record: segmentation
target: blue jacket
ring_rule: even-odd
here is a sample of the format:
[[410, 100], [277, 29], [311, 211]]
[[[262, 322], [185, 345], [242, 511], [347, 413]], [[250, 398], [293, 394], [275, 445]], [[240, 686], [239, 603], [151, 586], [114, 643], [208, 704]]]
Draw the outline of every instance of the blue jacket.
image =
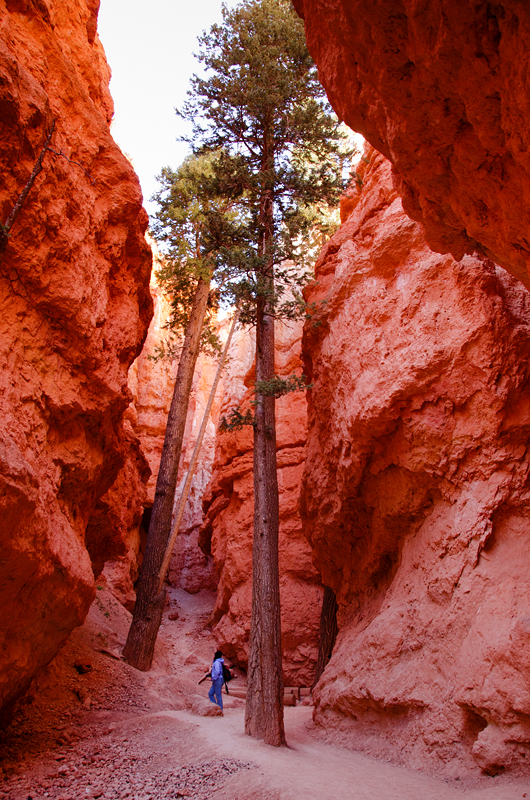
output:
[[223, 669], [222, 669], [224, 662], [224, 658], [219, 658], [214, 660], [212, 665], [211, 676], [211, 680], [214, 681], [219, 679], [223, 677]]

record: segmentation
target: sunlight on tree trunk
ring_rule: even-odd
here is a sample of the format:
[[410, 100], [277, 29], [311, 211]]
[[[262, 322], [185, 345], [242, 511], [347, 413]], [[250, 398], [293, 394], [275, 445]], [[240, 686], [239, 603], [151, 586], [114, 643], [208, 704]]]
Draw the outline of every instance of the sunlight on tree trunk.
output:
[[203, 416], [192, 456], [176, 509], [172, 528], [158, 578], [158, 592], [162, 589], [175, 543], [185, 511], [191, 485], [194, 476], [206, 429], [211, 412], [217, 389], [229, 350], [232, 339], [239, 317], [239, 309], [236, 309], [230, 327], [227, 339], [222, 352], [211, 388], [207, 404]]

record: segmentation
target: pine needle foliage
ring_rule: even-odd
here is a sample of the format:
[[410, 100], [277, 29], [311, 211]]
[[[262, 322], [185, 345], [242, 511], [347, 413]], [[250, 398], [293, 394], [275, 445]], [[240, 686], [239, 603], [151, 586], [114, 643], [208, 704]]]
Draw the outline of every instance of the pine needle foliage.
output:
[[[220, 249], [219, 256], [225, 267], [238, 272], [238, 277], [226, 288], [232, 302], [241, 304], [241, 322], [254, 324], [257, 297], [263, 294], [276, 317], [292, 318], [300, 313], [292, 302], [293, 292], [297, 294], [308, 279], [307, 240], [312, 230], [329, 228], [329, 208], [337, 204], [343, 185], [344, 166], [351, 156], [351, 149], [318, 81], [316, 68], [307, 49], [302, 21], [296, 15], [289, 0], [246, 0], [233, 10], [223, 9], [223, 24], [214, 26], [199, 39], [200, 49], [197, 57], [205, 69], [205, 76], [193, 76], [188, 99], [178, 114], [191, 123], [193, 134], [188, 139], [196, 155], [215, 152], [220, 154], [215, 166], [218, 193], [229, 193], [237, 209], [238, 225], [232, 227], [230, 245]], [[264, 206], [270, 204], [272, 230], [264, 231]], [[259, 279], [270, 274], [274, 271], [274, 287]], [[264, 236], [268, 244], [264, 252]]]
[[219, 303], [220, 293], [218, 287], [228, 279], [228, 270], [219, 263], [218, 255], [220, 248], [229, 244], [230, 239], [223, 236], [235, 219], [230, 196], [217, 194], [218, 181], [214, 170], [221, 154], [213, 152], [197, 156], [191, 155], [175, 170], [165, 167], [157, 178], [162, 188], [151, 198], [159, 204], [152, 226], [152, 234], [159, 244], [163, 254], [161, 263], [155, 274], [159, 285], [170, 300], [171, 314], [167, 326], [172, 334], [159, 350], [156, 357], [173, 358], [177, 355], [180, 341], [189, 321], [189, 315], [198, 281], [213, 278], [216, 283], [210, 294], [202, 336], [202, 349], [208, 352], [219, 351], [219, 342], [214, 329], [213, 322]]

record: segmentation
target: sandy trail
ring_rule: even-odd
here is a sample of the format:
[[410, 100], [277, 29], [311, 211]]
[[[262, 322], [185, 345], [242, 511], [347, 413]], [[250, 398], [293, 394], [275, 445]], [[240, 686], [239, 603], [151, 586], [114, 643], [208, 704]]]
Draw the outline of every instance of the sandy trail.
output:
[[[225, 716], [206, 716], [217, 709], [207, 701], [208, 682], [198, 687], [197, 682], [209, 665], [216, 645], [206, 624], [213, 604], [213, 594], [206, 592], [191, 596], [180, 590], [172, 590], [152, 672], [140, 673], [118, 659], [131, 617], [102, 585], [84, 627], [75, 632], [51, 668], [32, 688], [33, 702], [20, 707], [12, 726], [0, 736], [0, 798], [7, 800], [80, 800], [172, 800], [185, 797], [191, 800], [354, 800], [520, 800], [530, 796], [530, 782], [501, 775], [494, 778], [478, 776], [473, 785], [448, 782], [325, 743], [311, 721], [311, 707], [285, 708], [287, 748], [272, 748], [244, 735], [244, 701], [233, 697], [225, 698]], [[90, 666], [89, 672], [78, 674], [79, 663]], [[243, 675], [231, 685], [243, 688]], [[179, 620], [168, 619], [177, 612]]]
[[[398, 766], [373, 760], [363, 755], [340, 749], [319, 741], [317, 732], [311, 729], [311, 709], [306, 707], [285, 708], [286, 734], [289, 748], [271, 748], [243, 734], [244, 710], [230, 708], [223, 718], [207, 717], [198, 719], [198, 726], [208, 742], [214, 743], [212, 750], [221, 757], [234, 756], [243, 761], [249, 761], [256, 765], [256, 769], [245, 774], [237, 773], [216, 797], [225, 800], [246, 800], [251, 797], [284, 800], [388, 800], [495, 800], [516, 800], [530, 794], [528, 781], [508, 782], [491, 777], [489, 789], [484, 784], [474, 789], [461, 789], [435, 778], [413, 772]], [[177, 711], [173, 718], [181, 717]]]

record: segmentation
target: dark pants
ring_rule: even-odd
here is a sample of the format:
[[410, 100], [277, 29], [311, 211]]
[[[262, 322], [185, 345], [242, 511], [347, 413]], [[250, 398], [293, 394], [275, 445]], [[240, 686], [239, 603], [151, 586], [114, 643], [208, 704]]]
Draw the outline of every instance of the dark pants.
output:
[[222, 676], [212, 682], [208, 695], [211, 702], [216, 703], [223, 711], [222, 689], [224, 681]]

